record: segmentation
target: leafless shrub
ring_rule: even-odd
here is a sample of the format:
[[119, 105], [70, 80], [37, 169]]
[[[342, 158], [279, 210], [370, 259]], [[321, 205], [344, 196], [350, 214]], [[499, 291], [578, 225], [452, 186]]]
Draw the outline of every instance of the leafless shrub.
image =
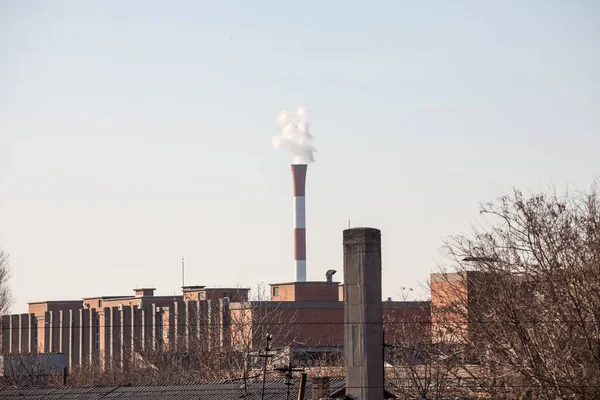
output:
[[64, 359], [62, 354], [8, 354], [0, 357], [2, 384], [10, 386], [23, 387], [29, 386], [55, 384], [62, 381], [62, 377], [64, 364]]
[[11, 269], [10, 270], [9, 256], [5, 252], [0, 249], [0, 315], [5, 315], [9, 313], [14, 301], [8, 282], [9, 282]]

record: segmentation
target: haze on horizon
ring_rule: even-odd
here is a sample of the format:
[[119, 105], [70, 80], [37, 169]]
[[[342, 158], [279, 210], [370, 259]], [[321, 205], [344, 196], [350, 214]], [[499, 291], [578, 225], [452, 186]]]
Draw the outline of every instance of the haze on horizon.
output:
[[158, 295], [180, 292], [180, 257], [186, 258], [186, 283], [214, 286], [247, 286], [293, 280], [291, 154], [272, 149], [271, 139], [280, 133], [274, 119], [281, 110], [306, 105], [319, 160], [307, 168], [307, 279], [322, 280], [327, 269], [337, 269], [336, 279], [342, 280], [342, 231], [347, 225], [376, 227], [383, 232], [383, 297], [402, 298], [401, 287], [414, 287], [410, 300], [428, 293], [419, 287], [443, 260], [439, 250], [445, 236], [464, 233], [477, 218], [479, 202], [493, 200], [514, 187], [529, 193], [555, 186], [558, 191], [586, 189], [598, 175], [600, 135], [600, 2], [587, 1], [477, 2], [301, 2], [141, 2], [59, 1], [34, 3], [11, 0], [0, 2], [0, 247], [10, 254], [13, 273], [11, 285], [16, 302], [13, 312], [25, 312], [27, 302], [132, 293], [133, 287], [154, 286]]

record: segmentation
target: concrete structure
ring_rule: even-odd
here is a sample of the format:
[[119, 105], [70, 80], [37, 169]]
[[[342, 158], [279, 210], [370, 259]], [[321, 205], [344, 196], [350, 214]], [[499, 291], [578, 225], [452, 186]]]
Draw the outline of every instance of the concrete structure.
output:
[[306, 281], [306, 223], [305, 200], [305, 184], [307, 168], [305, 164], [291, 166], [292, 171], [294, 194], [294, 249], [295, 271], [295, 279], [298, 283]]
[[344, 231], [343, 237], [344, 255], [344, 311], [345, 333], [346, 394], [354, 399], [384, 399], [382, 304], [381, 277], [381, 235], [379, 230], [371, 228], [352, 228]]

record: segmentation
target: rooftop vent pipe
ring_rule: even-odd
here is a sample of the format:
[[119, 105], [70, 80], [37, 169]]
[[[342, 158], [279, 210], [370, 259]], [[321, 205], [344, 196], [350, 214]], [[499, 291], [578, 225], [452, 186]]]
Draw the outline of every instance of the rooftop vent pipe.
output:
[[332, 279], [333, 275], [338, 271], [331, 269], [326, 272], [326, 280], [328, 283], [332, 283]]

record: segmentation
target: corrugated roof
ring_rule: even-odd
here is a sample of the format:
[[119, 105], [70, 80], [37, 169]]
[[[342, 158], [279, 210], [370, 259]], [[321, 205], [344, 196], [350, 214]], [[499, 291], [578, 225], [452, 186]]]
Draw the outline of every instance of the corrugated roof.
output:
[[[168, 400], [183, 399], [205, 400], [214, 399], [239, 399], [254, 400], [261, 399], [262, 391], [262, 381], [258, 380], [247, 381], [245, 392], [243, 380], [233, 381], [201, 382], [171, 385], [142, 385], [103, 387], [66, 387], [44, 388], [25, 388], [21, 389], [9, 388], [0, 388], [0, 398], [9, 398], [23, 400], [51, 399], [58, 400], [72, 399], [83, 400], [125, 399], [130, 400], [145, 400], [164, 399]], [[287, 396], [287, 386], [283, 380], [270, 380], [265, 382], [265, 400], [285, 400]], [[344, 386], [344, 378], [331, 378], [330, 387], [332, 392]], [[292, 379], [289, 399], [297, 398], [299, 383], [299, 379]], [[312, 399], [312, 388], [310, 378], [307, 382], [306, 399]]]

